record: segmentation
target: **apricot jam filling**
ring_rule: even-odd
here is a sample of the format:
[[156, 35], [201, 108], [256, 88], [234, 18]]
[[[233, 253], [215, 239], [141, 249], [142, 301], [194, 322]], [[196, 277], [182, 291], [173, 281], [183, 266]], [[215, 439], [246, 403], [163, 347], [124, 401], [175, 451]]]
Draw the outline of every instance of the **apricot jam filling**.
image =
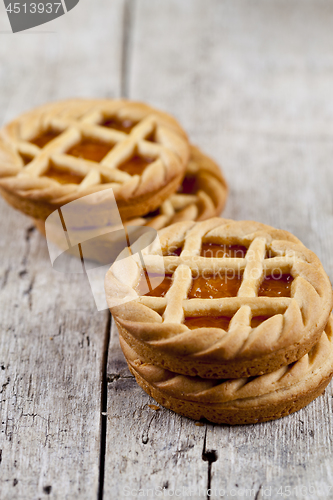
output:
[[258, 296], [279, 297], [290, 297], [291, 289], [291, 284], [294, 278], [289, 274], [285, 274], [281, 275], [270, 275], [265, 277], [259, 288], [258, 292]]
[[73, 171], [69, 170], [64, 170], [56, 169], [52, 164], [44, 175], [45, 176], [57, 181], [61, 184], [67, 184], [71, 183], [75, 184], [79, 184], [83, 181], [83, 176], [80, 175]]
[[113, 145], [104, 142], [91, 139], [85, 139], [68, 150], [66, 154], [76, 157], [96, 162], [100, 162], [107, 154], [113, 147]]
[[38, 135], [38, 136], [31, 140], [29, 142], [39, 147], [40, 148], [42, 148], [52, 140], [59, 136], [60, 132], [55, 131], [51, 130], [48, 130]]
[[256, 317], [252, 317], [251, 322], [251, 328], [254, 328], [258, 326], [263, 322], [268, 319], [269, 319], [270, 316], [254, 316]]
[[[229, 327], [230, 322], [232, 318], [224, 316], [202, 316], [200, 317], [186, 317], [184, 323], [189, 329], [192, 329], [204, 327], [210, 327], [221, 328], [227, 331]], [[256, 316], [251, 319], [251, 328], [255, 328], [271, 316]]]
[[201, 252], [201, 256], [209, 258], [244, 258], [248, 249], [244, 246], [240, 245], [222, 245], [208, 242], [202, 244]]
[[227, 330], [231, 319], [230, 317], [222, 316], [204, 316], [200, 317], [185, 317], [184, 325], [191, 329], [206, 327], [223, 328], [221, 329]]
[[136, 155], [131, 158], [118, 167], [119, 170], [126, 172], [131, 175], [141, 175], [147, 166], [155, 160], [151, 158], [138, 155]]
[[182, 184], [178, 187], [177, 192], [177, 193], [184, 194], [194, 194], [197, 190], [197, 177], [192, 175], [186, 175], [183, 180]]
[[129, 134], [137, 122], [133, 122], [132, 120], [127, 118], [123, 119], [120, 119], [116, 117], [109, 117], [111, 118], [107, 118], [99, 125], [109, 128], [113, 129]]
[[188, 298], [214, 299], [228, 297], [236, 297], [242, 281], [242, 276], [227, 275], [221, 276], [217, 275], [205, 276], [207, 277], [200, 276], [194, 279], [193, 279], [191, 288], [188, 294]]
[[[171, 286], [172, 282], [172, 274], [166, 274], [161, 282], [162, 275], [153, 273], [149, 273], [149, 277], [145, 270], [141, 275], [138, 284], [136, 288], [139, 295], [142, 295], [156, 297], [164, 297], [167, 292]], [[147, 294], [147, 286], [148, 285], [149, 291]]]
[[32, 160], [33, 158], [29, 156], [22, 153], [20, 153], [20, 157], [22, 158], [24, 165], [25, 166], [29, 164]]
[[155, 132], [151, 132], [145, 139], [147, 141], [151, 142], [156, 143]]

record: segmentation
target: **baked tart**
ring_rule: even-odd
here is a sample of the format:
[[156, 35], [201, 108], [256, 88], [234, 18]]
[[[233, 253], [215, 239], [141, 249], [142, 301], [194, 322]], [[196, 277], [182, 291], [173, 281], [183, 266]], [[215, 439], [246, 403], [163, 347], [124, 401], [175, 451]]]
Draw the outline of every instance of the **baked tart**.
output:
[[76, 99], [47, 104], [22, 115], [0, 130], [0, 192], [11, 205], [36, 219], [44, 220], [59, 207], [82, 196], [112, 188], [122, 218], [127, 219], [145, 214], [158, 208], [182, 183], [190, 152], [187, 135], [174, 118], [145, 104], [131, 101], [106, 99], [102, 100]]
[[180, 374], [205, 378], [234, 378], [255, 376], [271, 372], [296, 361], [306, 354], [318, 341], [327, 323], [332, 307], [332, 287], [318, 257], [290, 233], [254, 221], [235, 221], [217, 218], [201, 222], [180, 222], [158, 231], [159, 239], [138, 255], [115, 262], [107, 273], [105, 281], [106, 298], [120, 333], [126, 342], [137, 354], [148, 362]]

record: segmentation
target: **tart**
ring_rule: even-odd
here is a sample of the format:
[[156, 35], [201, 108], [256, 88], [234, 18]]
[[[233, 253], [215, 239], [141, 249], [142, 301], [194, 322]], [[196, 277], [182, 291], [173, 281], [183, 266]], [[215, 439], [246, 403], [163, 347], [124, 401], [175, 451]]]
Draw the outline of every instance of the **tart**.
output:
[[235, 221], [217, 218], [201, 222], [179, 222], [159, 231], [159, 238], [143, 252], [115, 262], [108, 271], [105, 281], [106, 298], [121, 335], [137, 354], [152, 364], [181, 374], [206, 378], [234, 378], [255, 376], [271, 372], [296, 361], [306, 354], [318, 341], [328, 321], [333, 301], [331, 284], [317, 256], [290, 233], [254, 221]]
[[307, 405], [323, 392], [330, 381], [333, 373], [333, 322], [331, 316], [325, 330], [318, 341], [312, 349], [295, 363], [282, 367], [271, 373], [252, 378], [243, 378], [224, 380], [203, 379], [181, 375], [153, 365], [143, 359], [120, 337], [120, 342], [130, 370], [142, 388], [161, 405], [187, 417], [197, 420], [203, 419], [220, 424], [251, 424], [277, 419], [297, 411]]
[[59, 207], [78, 198], [107, 189], [112, 187], [122, 219], [140, 216], [156, 209], [176, 190], [183, 180], [190, 150], [186, 134], [174, 118], [145, 104], [123, 100], [91, 100], [77, 99], [48, 104], [20, 116], [0, 131], [0, 192], [11, 205], [36, 219], [44, 220]]

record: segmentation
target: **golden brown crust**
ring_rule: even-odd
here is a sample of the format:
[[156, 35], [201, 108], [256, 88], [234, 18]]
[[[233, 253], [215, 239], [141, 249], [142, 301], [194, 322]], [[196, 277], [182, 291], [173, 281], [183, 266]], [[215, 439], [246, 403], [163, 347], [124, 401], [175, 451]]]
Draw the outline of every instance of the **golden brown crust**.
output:
[[[174, 354], [166, 352], [159, 352], [147, 343], [140, 342], [133, 336], [114, 318], [120, 334], [129, 345], [148, 362], [163, 367], [167, 367], [171, 370], [177, 373], [184, 373], [190, 376], [199, 376], [205, 378], [232, 378], [256, 376], [265, 374], [274, 371], [280, 367], [287, 365], [296, 361], [306, 354], [319, 339], [322, 333], [322, 330], [301, 345], [297, 345], [290, 347], [287, 351], [284, 349], [270, 353], [263, 357], [246, 359], [232, 361], [216, 362], [205, 362], [198, 359], [186, 359], [184, 362], [184, 357], [178, 356]], [[185, 362], [186, 368], [183, 367]]]
[[300, 395], [295, 394], [289, 400], [279, 404], [268, 405], [265, 407], [254, 407], [250, 409], [226, 408], [219, 408], [202, 404], [179, 400], [170, 396], [166, 397], [163, 392], [151, 386], [130, 366], [130, 370], [143, 390], [149, 394], [158, 403], [174, 412], [194, 420], [206, 419], [212, 423], [234, 425], [251, 424], [275, 420], [286, 416], [299, 410], [307, 405], [323, 393], [332, 377], [331, 375], [315, 388], [307, 393]]
[[325, 330], [318, 342], [311, 351], [294, 364], [282, 368], [272, 373], [249, 379], [217, 380], [204, 379], [179, 375], [150, 364], [143, 359], [120, 337], [121, 345], [130, 369], [140, 386], [160, 404], [182, 415], [198, 420], [204, 418], [215, 423], [240, 424], [256, 423], [276, 419], [294, 412], [305, 406], [323, 392], [333, 375], [333, 357], [332, 316]]
[[[184, 175], [189, 156], [189, 146], [187, 136], [175, 119], [144, 104], [122, 100], [91, 100], [77, 99], [48, 104], [22, 115], [2, 129], [0, 133], [0, 187], [5, 197], [13, 206], [38, 219], [45, 219], [50, 213], [64, 204], [86, 195], [111, 187], [114, 192], [120, 212], [124, 219], [143, 214], [155, 209], [178, 188]], [[114, 144], [113, 149], [98, 163], [67, 155], [66, 150], [80, 142], [81, 138], [90, 138]], [[140, 154], [155, 159], [140, 175], [132, 175], [118, 169], [122, 162], [136, 154]], [[84, 179], [79, 184], [71, 183], [63, 184], [45, 175], [51, 162], [59, 169], [74, 172]], [[136, 124], [129, 134], [116, 130], [98, 125], [106, 117], [112, 117], [131, 119]], [[40, 133], [50, 129], [60, 132], [58, 136], [41, 149], [29, 141]], [[28, 156], [33, 159], [25, 167], [22, 155]], [[153, 142], [149, 139], [153, 133], [154, 138]]]
[[[332, 306], [332, 288], [318, 258], [290, 233], [250, 221], [232, 221], [216, 218], [200, 223], [184, 222], [172, 225], [159, 232], [161, 248], [164, 255], [169, 248], [181, 245], [183, 249], [179, 257], [171, 256], [161, 257], [153, 246], [144, 253], [145, 266], [149, 272], [173, 272], [173, 284], [165, 297], [138, 296], [135, 288], [141, 274], [140, 261], [133, 256], [130, 270], [123, 271], [128, 262], [120, 261], [114, 264], [107, 274], [105, 285], [108, 304], [122, 334], [135, 350], [154, 364], [188, 375], [196, 374], [205, 378], [252, 376], [271, 371], [298, 359], [316, 343], [327, 322]], [[186, 299], [192, 273], [214, 268], [220, 270], [227, 269], [243, 273], [242, 284], [236, 297], [216, 299]], [[290, 273], [293, 278], [290, 297], [258, 297], [257, 292], [264, 275], [270, 273], [275, 269]], [[212, 258], [200, 257], [200, 249], [202, 241], [245, 245], [248, 249], [245, 258]], [[228, 331], [218, 328], [198, 328], [190, 330], [183, 323], [185, 317], [215, 315], [224, 315], [232, 317]], [[270, 316], [257, 327], [250, 327], [251, 316]], [[272, 258], [265, 258], [267, 250], [272, 253]]]

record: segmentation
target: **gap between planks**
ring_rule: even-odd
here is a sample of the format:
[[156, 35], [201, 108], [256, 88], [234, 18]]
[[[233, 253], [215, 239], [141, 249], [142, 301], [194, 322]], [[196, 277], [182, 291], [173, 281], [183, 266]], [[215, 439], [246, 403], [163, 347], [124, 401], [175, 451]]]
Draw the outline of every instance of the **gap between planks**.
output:
[[[156, 403], [137, 385], [134, 377], [129, 371], [119, 343], [119, 333], [114, 321], [112, 319], [111, 332], [109, 342], [107, 383], [109, 399], [107, 400], [109, 412], [105, 412], [105, 417], [110, 419], [114, 429], [117, 425], [121, 433], [124, 426], [122, 418], [128, 422], [128, 426], [137, 425], [135, 421], [139, 421], [137, 433], [132, 435], [133, 447], [141, 448], [142, 458], [147, 458], [150, 452], [147, 445], [155, 446], [150, 442], [159, 434], [153, 429], [153, 425], [163, 426], [168, 419], [180, 421], [180, 429], [184, 425], [186, 435], [189, 430], [188, 426], [195, 426], [196, 432], [196, 438], [199, 443], [195, 451], [196, 468], [199, 460], [202, 464], [207, 463], [207, 467], [203, 469], [204, 475], [201, 492], [205, 492], [204, 498], [210, 499], [209, 492], [212, 485], [213, 465], [219, 458], [217, 450], [207, 446], [207, 433], [213, 429], [215, 425], [206, 421], [196, 422], [181, 416], [161, 407], [158, 411], [149, 409], [149, 404]], [[177, 462], [194, 446], [190, 443], [179, 442], [174, 451], [168, 449], [168, 454]], [[112, 455], [118, 447], [115, 443], [115, 448], [107, 451], [103, 458], [116, 463], [120, 456]], [[122, 398], [129, 399], [125, 392], [129, 389], [131, 396], [129, 416], [123, 409]], [[108, 489], [106, 499], [110, 496], [110, 482], [116, 483], [116, 479], [105, 476], [104, 480], [108, 480]], [[115, 417], [112, 414], [112, 406], [122, 409], [120, 415]], [[138, 456], [138, 470], [144, 472], [144, 466]], [[119, 497], [125, 492], [117, 491], [112, 491], [112, 494]], [[103, 463], [103, 471], [109, 469], [110, 475], [110, 464]], [[170, 485], [168, 480], [163, 482], [163, 488], [168, 489]], [[118, 401], [113, 406], [110, 392]], [[110, 422], [105, 426], [105, 432]], [[161, 422], [155, 419], [164, 419]], [[169, 431], [169, 437], [173, 435]], [[99, 500], [104, 498], [102, 494]], [[124, 450], [126, 454], [126, 445]], [[192, 496], [193, 500], [197, 498]]]

